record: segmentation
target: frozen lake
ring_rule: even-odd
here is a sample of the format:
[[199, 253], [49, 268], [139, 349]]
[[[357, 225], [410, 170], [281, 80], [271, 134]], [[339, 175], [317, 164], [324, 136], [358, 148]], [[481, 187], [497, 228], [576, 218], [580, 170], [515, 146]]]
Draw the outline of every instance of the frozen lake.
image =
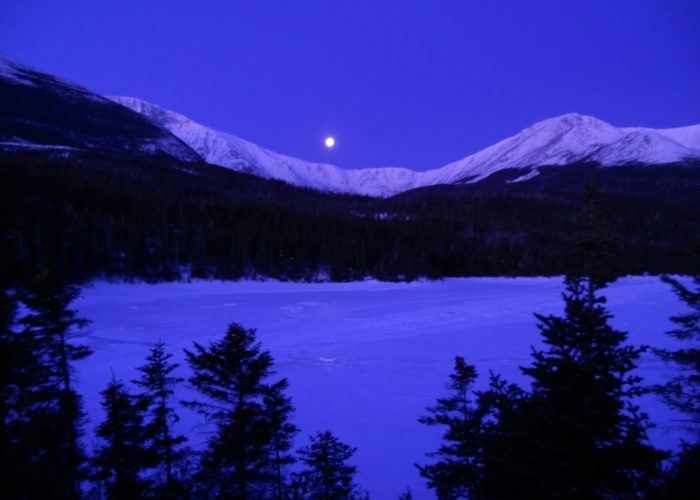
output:
[[[359, 468], [358, 481], [376, 499], [393, 499], [410, 486], [416, 498], [432, 498], [413, 464], [426, 462], [425, 453], [437, 448], [442, 430], [419, 425], [416, 419], [442, 395], [456, 355], [462, 355], [480, 371], [479, 387], [486, 382], [489, 369], [502, 374], [509, 380], [526, 383], [517, 367], [530, 364], [530, 348], [541, 344], [533, 313], [560, 313], [563, 309], [561, 278], [463, 278], [432, 282], [388, 283], [373, 281], [348, 283], [212, 282], [174, 283], [153, 285], [96, 283], [82, 290], [82, 296], [74, 305], [82, 317], [93, 321], [83, 340], [94, 349], [94, 355], [77, 365], [77, 377], [90, 419], [87, 429], [91, 434], [101, 417], [99, 394], [113, 374], [124, 381], [133, 379], [153, 343], [162, 338], [181, 366], [178, 371], [183, 378], [189, 376], [182, 350], [196, 341], [205, 345], [222, 337], [230, 321], [258, 330], [258, 340], [272, 353], [278, 375], [288, 378], [295, 409], [293, 421], [301, 430], [297, 444], [306, 444], [308, 433], [329, 429], [345, 442], [358, 448], [354, 462]], [[664, 282], [652, 277], [631, 277], [620, 280], [605, 290], [614, 327], [630, 332], [630, 343], [658, 346], [673, 345], [664, 333], [672, 327], [669, 316], [686, 310]], [[681, 434], [674, 422], [674, 416], [652, 396], [641, 403], [657, 425], [651, 435], [656, 446], [675, 447]], [[666, 366], [649, 352], [640, 361], [639, 371], [648, 383], [660, 382], [670, 373]], [[201, 418], [183, 410], [181, 426], [195, 448], [207, 439]], [[194, 396], [184, 384], [178, 400]]]

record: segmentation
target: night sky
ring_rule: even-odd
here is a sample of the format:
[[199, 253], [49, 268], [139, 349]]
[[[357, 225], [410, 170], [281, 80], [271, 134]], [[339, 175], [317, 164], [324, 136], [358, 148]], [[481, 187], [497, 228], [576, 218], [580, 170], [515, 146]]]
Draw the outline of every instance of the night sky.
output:
[[[4, 0], [0, 1], [0, 52], [18, 61], [79, 83], [99, 93], [136, 96], [182, 113], [210, 127], [229, 132], [276, 151], [307, 160], [330, 162], [342, 167], [400, 166], [421, 170], [438, 167], [482, 149], [542, 119], [569, 112], [587, 113], [619, 126], [672, 127], [700, 123], [700, 0], [506, 1], [354, 1], [350, 0], [228, 1], [122, 0], [116, 1]], [[338, 144], [330, 151], [322, 144], [326, 135], [335, 135]]]

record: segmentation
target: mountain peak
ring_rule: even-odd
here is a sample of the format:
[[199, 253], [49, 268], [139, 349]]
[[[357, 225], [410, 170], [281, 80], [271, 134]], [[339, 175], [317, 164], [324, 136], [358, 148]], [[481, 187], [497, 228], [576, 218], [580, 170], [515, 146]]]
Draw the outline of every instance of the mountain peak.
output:
[[602, 121], [595, 117], [574, 112], [570, 112], [543, 120], [537, 123], [561, 123], [569, 125], [594, 125], [597, 123]]
[[576, 112], [570, 112], [561, 115], [550, 118], [549, 120], [555, 121], [559, 121], [573, 123], [578, 123], [593, 124], [599, 122], [606, 123], [601, 120], [597, 118], [590, 115], [581, 114]]
[[621, 134], [619, 129], [604, 121], [592, 116], [575, 113], [568, 113], [566, 114], [543, 120], [537, 122], [526, 130], [533, 130], [539, 133], [543, 130], [549, 130], [553, 133], [579, 133], [583, 131], [592, 137], [595, 134], [599, 135], [601, 139], [605, 139], [614, 137], [618, 138]]

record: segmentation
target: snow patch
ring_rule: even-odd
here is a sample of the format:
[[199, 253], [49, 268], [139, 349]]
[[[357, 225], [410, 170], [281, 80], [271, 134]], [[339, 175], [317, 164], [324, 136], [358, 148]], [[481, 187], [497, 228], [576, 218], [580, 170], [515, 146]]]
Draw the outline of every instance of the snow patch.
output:
[[36, 150], [46, 150], [69, 151], [81, 151], [81, 148], [71, 147], [71, 146], [48, 144], [37, 144], [21, 140], [19, 141], [0, 141], [0, 149], [13, 149]]
[[514, 179], [508, 180], [507, 179], [506, 183], [514, 183], [523, 182], [531, 179], [539, 175], [539, 170], [533, 168], [533, 169], [529, 171], [529, 172]]

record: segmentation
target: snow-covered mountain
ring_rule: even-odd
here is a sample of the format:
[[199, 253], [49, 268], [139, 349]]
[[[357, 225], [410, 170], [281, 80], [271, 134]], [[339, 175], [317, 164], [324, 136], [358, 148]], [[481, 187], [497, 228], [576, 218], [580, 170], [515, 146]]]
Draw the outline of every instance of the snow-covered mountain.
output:
[[537, 174], [536, 166], [564, 165], [587, 160], [597, 161], [605, 166], [635, 164], [660, 164], [685, 161], [691, 159], [700, 160], [700, 125], [662, 130], [643, 128], [617, 128], [596, 118], [572, 113], [538, 122], [517, 134], [481, 151], [438, 169], [420, 172], [402, 168], [374, 168], [347, 170], [328, 164], [308, 162], [276, 153], [232, 135], [210, 129], [181, 115], [136, 98], [124, 97], [109, 97], [115, 101], [142, 114], [167, 129], [191, 147], [207, 162], [264, 177], [283, 180], [292, 184], [330, 191], [380, 196], [388, 196], [414, 188], [439, 184], [469, 183], [477, 182], [502, 169], [527, 169], [517, 181], [527, 180]]
[[186, 161], [201, 161], [198, 155], [188, 146], [164, 128], [156, 125], [152, 121], [78, 85], [28, 67], [0, 55], [0, 150], [26, 150], [59, 151], [63, 154], [69, 154], [74, 151], [97, 151], [110, 154], [146, 157], [166, 157]]
[[136, 98], [122, 97], [104, 98], [80, 86], [25, 66], [0, 55], [0, 149], [58, 150], [67, 154], [75, 150], [93, 150], [109, 154], [166, 157], [187, 161], [201, 161], [266, 178], [282, 180], [294, 185], [328, 191], [376, 196], [389, 196], [415, 188], [440, 184], [476, 183], [503, 169], [522, 169], [522, 173], [509, 174], [511, 183], [525, 181], [538, 175], [538, 166], [565, 165], [582, 161], [596, 161], [605, 166], [636, 164], [648, 165], [700, 160], [700, 125], [661, 130], [645, 128], [618, 128], [590, 116], [568, 114], [538, 122], [517, 134], [472, 155], [437, 169], [419, 172], [403, 168], [372, 168], [348, 170], [329, 164], [309, 162], [277, 153], [235, 136], [206, 127], [181, 115]]
[[167, 129], [197, 152], [206, 162], [263, 177], [282, 180], [294, 185], [335, 192], [354, 193], [375, 196], [385, 196], [411, 189], [417, 185], [416, 178], [422, 174], [407, 169], [397, 168], [373, 168], [357, 170], [347, 170], [328, 164], [308, 162], [277, 153], [235, 136], [214, 130], [197, 123], [184, 116], [139, 99], [128, 97], [109, 97], [113, 100], [151, 119], [154, 123]]

